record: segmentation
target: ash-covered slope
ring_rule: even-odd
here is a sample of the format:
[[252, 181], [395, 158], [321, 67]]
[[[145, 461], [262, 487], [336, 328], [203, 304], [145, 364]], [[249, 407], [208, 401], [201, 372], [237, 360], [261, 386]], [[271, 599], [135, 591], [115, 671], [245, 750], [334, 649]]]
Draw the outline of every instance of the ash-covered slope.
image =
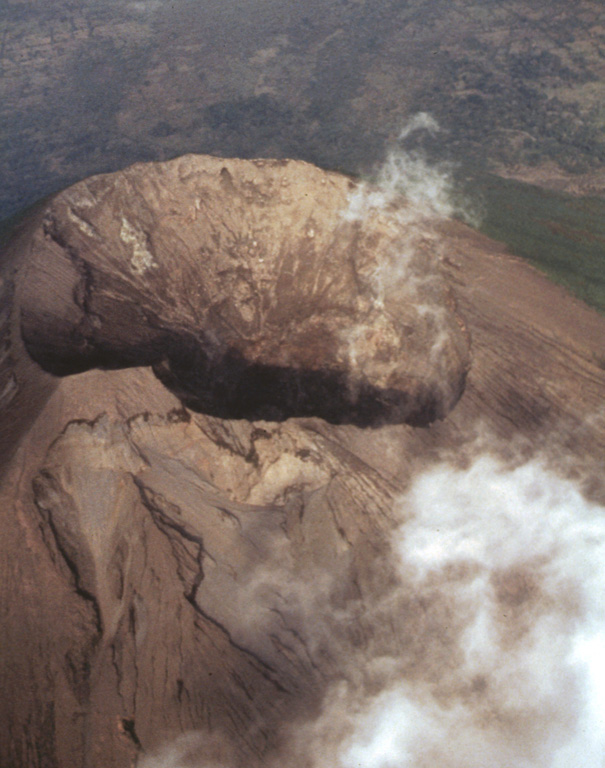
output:
[[[346, 736], [348, 704], [378, 692], [393, 677], [438, 680], [457, 660], [429, 631], [454, 633], [446, 606], [398, 588], [389, 535], [401, 521], [396, 500], [418, 469], [449, 456], [461, 465], [486, 446], [508, 460], [540, 454], [560, 473], [578, 478], [594, 500], [605, 501], [599, 468], [605, 449], [605, 427], [599, 414], [605, 391], [605, 321], [524, 264], [458, 223], [427, 227], [409, 214], [408, 205], [304, 164], [188, 158], [89, 180], [57, 196], [22, 226], [3, 257], [5, 304], [2, 391], [1, 586], [2, 634], [0, 763], [14, 767], [169, 765], [255, 765], [321, 766], [313, 747]], [[333, 711], [343, 686], [351, 693], [317, 738], [306, 737], [322, 712]], [[454, 409], [468, 368], [468, 333], [472, 338], [472, 362], [464, 393]], [[503, 574], [503, 595], [518, 594], [515, 578]], [[154, 757], [154, 750], [177, 739], [174, 752]]]

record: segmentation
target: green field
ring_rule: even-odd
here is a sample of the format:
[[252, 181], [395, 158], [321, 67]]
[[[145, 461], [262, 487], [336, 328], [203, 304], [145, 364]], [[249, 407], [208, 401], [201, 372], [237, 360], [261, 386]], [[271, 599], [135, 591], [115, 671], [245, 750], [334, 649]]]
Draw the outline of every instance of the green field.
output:
[[481, 199], [483, 207], [483, 221], [479, 228], [484, 234], [506, 244], [512, 252], [525, 258], [593, 307], [605, 314], [605, 199], [596, 197], [576, 197], [544, 190], [535, 186], [490, 175], [475, 176], [473, 197]]

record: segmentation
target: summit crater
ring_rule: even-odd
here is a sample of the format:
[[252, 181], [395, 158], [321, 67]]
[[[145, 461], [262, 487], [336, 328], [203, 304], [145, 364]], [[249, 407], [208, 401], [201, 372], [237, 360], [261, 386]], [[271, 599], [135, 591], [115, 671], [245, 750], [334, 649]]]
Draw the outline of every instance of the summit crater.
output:
[[399, 212], [407, 207], [404, 199], [387, 200], [359, 215], [350, 201], [364, 190], [349, 178], [298, 161], [240, 160], [187, 155], [168, 163], [135, 165], [121, 172], [95, 177], [69, 188], [49, 201], [28, 243], [22, 282], [17, 291], [22, 334], [28, 352], [48, 373], [63, 375], [97, 367], [153, 366], [157, 376], [191, 408], [223, 417], [284, 419], [290, 416], [319, 416], [336, 423], [410, 422], [424, 424], [445, 416], [460, 396], [469, 364], [469, 341], [430, 239], [420, 243], [419, 253], [408, 254], [409, 232], [400, 226]]

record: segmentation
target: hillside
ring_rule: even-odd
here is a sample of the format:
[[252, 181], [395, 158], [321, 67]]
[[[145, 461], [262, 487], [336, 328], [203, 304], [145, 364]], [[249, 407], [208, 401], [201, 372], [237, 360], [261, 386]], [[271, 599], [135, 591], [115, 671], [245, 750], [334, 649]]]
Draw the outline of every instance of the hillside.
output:
[[[486, 237], [409, 200], [300, 163], [189, 157], [85, 180], [25, 216], [2, 255], [2, 297], [0, 577], [2, 616], [0, 764], [16, 768], [215, 766], [384, 766], [388, 749], [453, 768], [491, 764], [569, 765], [568, 757], [601, 745], [602, 732], [591, 724], [594, 684], [588, 644], [602, 637], [601, 586], [604, 484], [605, 319]], [[578, 638], [587, 645], [586, 668], [570, 663]], [[381, 716], [396, 735], [383, 744]]]

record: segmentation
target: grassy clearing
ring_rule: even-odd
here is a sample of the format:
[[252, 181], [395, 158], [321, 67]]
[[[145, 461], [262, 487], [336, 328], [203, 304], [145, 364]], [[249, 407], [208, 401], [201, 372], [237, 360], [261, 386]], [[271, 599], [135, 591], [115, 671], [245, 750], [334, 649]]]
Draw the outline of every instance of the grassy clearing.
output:
[[605, 199], [594, 197], [575, 198], [569, 195], [547, 191], [532, 185], [488, 175], [482, 175], [474, 179], [474, 186], [483, 203], [484, 212], [483, 221], [479, 228], [485, 234], [506, 244], [512, 252], [525, 258], [586, 302], [605, 314]]

